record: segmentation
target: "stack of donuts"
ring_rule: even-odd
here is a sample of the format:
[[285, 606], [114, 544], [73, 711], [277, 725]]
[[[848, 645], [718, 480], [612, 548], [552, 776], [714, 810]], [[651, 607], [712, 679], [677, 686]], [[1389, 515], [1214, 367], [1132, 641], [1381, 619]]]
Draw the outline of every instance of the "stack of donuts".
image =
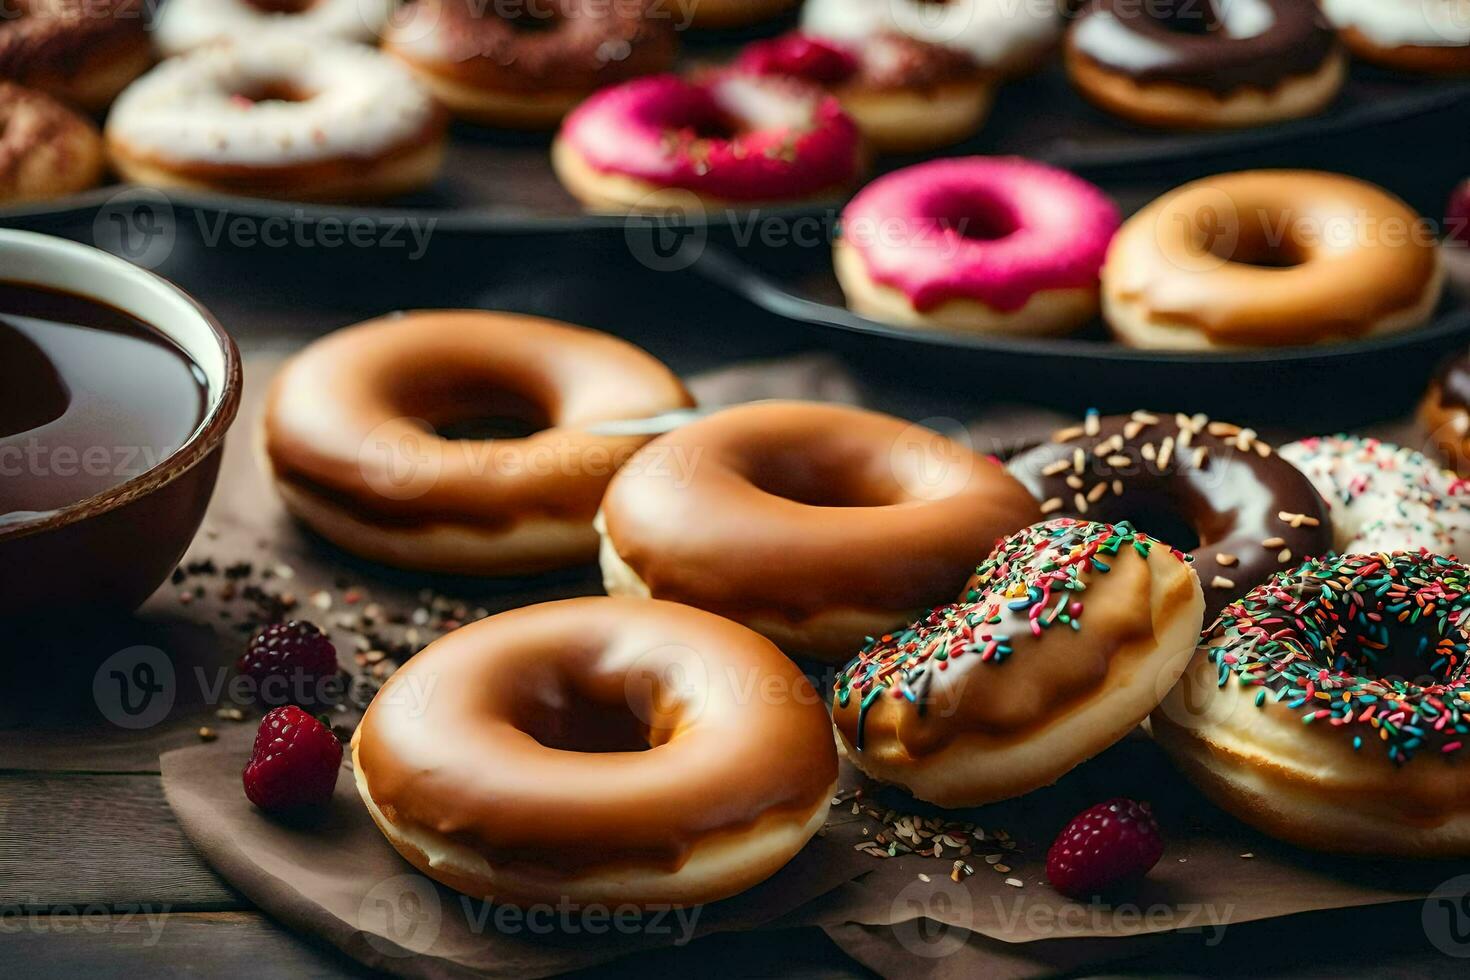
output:
[[[1470, 488], [1424, 455], [1369, 438], [1331, 435], [1275, 448], [1250, 428], [1187, 413], [1090, 414], [1002, 464], [955, 437], [851, 406], [772, 400], [701, 412], [669, 369], [624, 341], [570, 325], [503, 313], [440, 310], [397, 314], [330, 333], [291, 359], [274, 379], [260, 425], [263, 457], [287, 510], [325, 540], [376, 562], [421, 572], [517, 576], [599, 562], [607, 594], [515, 609], [449, 633], [398, 670], [370, 706], [352, 741], [358, 793], [383, 833], [411, 864], [449, 887], [502, 902], [702, 903], [729, 896], [774, 874], [823, 826], [838, 770], [834, 743], [862, 773], [944, 807], [980, 806], [1048, 786], [1145, 722], [1185, 776], [1232, 814], [1287, 842], [1323, 850], [1431, 856], [1470, 856], [1470, 779], [1459, 759], [1470, 730], [1470, 570], [1454, 557], [1470, 546]], [[1451, 364], [1426, 398], [1426, 412], [1470, 414], [1454, 397], [1464, 360]], [[826, 705], [798, 664], [840, 665]]]

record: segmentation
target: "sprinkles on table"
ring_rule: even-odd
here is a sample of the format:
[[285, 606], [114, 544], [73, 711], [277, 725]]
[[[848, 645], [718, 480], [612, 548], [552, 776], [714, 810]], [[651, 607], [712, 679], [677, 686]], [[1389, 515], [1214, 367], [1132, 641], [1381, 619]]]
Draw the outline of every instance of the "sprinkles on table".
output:
[[870, 640], [864, 650], [837, 675], [835, 690], [836, 703], [846, 708], [855, 697], [860, 702], [855, 748], [863, 750], [865, 721], [870, 708], [880, 696], [905, 699], [923, 714], [927, 706], [927, 692], [936, 672], [947, 670], [950, 661], [972, 656], [987, 664], [1000, 665], [1012, 654], [1011, 636], [1025, 630], [1038, 637], [1047, 629], [1082, 629], [1087, 573], [1109, 573], [1112, 559], [1127, 548], [1146, 559], [1154, 546], [1168, 549], [1182, 562], [1190, 559], [1125, 522], [1109, 524], [1062, 518], [1032, 526], [1007, 538], [976, 570], [973, 587], [961, 601], [934, 608], [909, 628]]
[[[1455, 560], [1426, 553], [1397, 552], [1310, 559], [1295, 570], [1278, 575], [1227, 608], [1202, 643], [1223, 687], [1233, 679], [1243, 687], [1257, 687], [1253, 702], [1259, 708], [1272, 701], [1300, 714], [1303, 724], [1339, 726], [1350, 732], [1355, 751], [1371, 741], [1381, 744], [1394, 764], [1406, 763], [1419, 751], [1457, 756], [1470, 734], [1470, 676], [1466, 655], [1470, 645], [1470, 569]], [[1417, 660], [1424, 683], [1392, 675], [1390, 656], [1407, 652]]]

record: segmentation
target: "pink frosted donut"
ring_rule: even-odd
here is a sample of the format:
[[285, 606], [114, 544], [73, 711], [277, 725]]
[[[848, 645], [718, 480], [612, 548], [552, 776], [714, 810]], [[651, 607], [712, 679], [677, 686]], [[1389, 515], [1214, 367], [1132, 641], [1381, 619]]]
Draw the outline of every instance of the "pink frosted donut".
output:
[[590, 209], [608, 211], [654, 211], [801, 201], [837, 196], [858, 177], [864, 158], [858, 130], [836, 100], [818, 89], [790, 79], [760, 77], [726, 70], [688, 78], [670, 75], [651, 76], [603, 90], [585, 101], [567, 117], [552, 148], [553, 165], [564, 186]]
[[970, 157], [932, 161], [893, 172], [867, 185], [844, 209], [833, 261], [851, 310], [893, 324], [1012, 334], [1059, 334], [1074, 330], [1098, 314], [1099, 273], [1110, 241], [1120, 223], [1120, 212], [1099, 188], [1068, 172], [1021, 158]]

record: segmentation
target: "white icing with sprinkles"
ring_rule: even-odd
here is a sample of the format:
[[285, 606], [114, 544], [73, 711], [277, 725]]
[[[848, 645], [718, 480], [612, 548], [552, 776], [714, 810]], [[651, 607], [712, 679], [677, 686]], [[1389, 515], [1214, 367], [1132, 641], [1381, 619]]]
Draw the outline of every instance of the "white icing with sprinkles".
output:
[[1470, 45], [1470, 0], [1320, 0], [1321, 7], [1330, 22], [1339, 29], [1355, 28], [1370, 40], [1382, 47], [1416, 46], [1423, 47], [1457, 47]]
[[397, 0], [311, 0], [298, 13], [263, 10], [247, 0], [167, 0], [159, 14], [155, 26], [156, 45], [162, 54], [174, 55], [217, 41], [254, 40], [262, 30], [286, 30], [304, 37], [327, 38], [364, 42], [375, 41], [386, 27]]
[[[115, 103], [107, 122], [107, 135], [133, 151], [176, 162], [252, 166], [289, 166], [349, 157], [372, 158], [398, 147], [421, 132], [436, 112], [431, 96], [407, 70], [375, 49], [346, 42], [296, 38], [274, 33], [245, 45], [213, 45], [162, 63], [128, 87]], [[306, 95], [302, 101], [250, 101], [247, 95], [280, 86]]]
[[1302, 470], [1329, 503], [1336, 549], [1343, 554], [1425, 550], [1442, 556], [1470, 556], [1470, 485], [1417, 451], [1374, 439], [1340, 435], [1311, 438], [1280, 447], [1278, 453]]

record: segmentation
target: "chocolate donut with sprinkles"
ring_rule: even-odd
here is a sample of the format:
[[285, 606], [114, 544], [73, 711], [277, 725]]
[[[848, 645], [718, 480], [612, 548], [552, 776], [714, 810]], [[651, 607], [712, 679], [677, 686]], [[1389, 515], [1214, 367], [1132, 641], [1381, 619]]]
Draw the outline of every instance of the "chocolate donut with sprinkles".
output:
[[977, 569], [960, 601], [934, 609], [909, 628], [874, 639], [836, 678], [832, 714], [839, 739], [853, 763], [871, 778], [903, 786], [916, 797], [949, 807], [978, 805], [1017, 796], [1049, 784], [1123, 737], [1154, 708], [1187, 667], [1198, 639], [1205, 604], [1200, 586], [1186, 556], [1124, 522], [1116, 525], [1063, 518], [1032, 526], [1009, 537]]
[[1470, 738], [1470, 595], [1470, 569], [1456, 560], [1424, 553], [1397, 552], [1353, 555], [1309, 561], [1275, 577], [1227, 608], [1201, 645], [1185, 676], [1151, 716], [1153, 735], [1197, 786], [1223, 808], [1264, 832], [1300, 846], [1328, 851], [1423, 857], [1470, 856], [1470, 772], [1463, 747]]
[[1207, 625], [1230, 602], [1275, 573], [1308, 558], [1328, 554], [1333, 544], [1327, 505], [1308, 478], [1248, 428], [1193, 415], [1146, 412], [1104, 417], [1089, 411], [1082, 424], [1057, 431], [1048, 442], [1013, 459], [1008, 468], [1042, 503], [1042, 513], [1106, 521], [1128, 520], [1192, 555], [1206, 597]]

